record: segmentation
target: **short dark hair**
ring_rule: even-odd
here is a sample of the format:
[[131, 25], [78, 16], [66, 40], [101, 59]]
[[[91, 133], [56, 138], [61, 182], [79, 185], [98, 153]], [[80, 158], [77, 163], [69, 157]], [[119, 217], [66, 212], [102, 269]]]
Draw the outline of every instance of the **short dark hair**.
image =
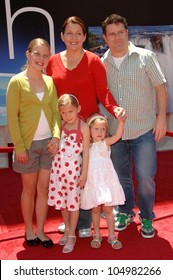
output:
[[102, 23], [102, 28], [103, 34], [106, 34], [106, 29], [107, 25], [112, 24], [119, 25], [117, 24], [122, 23], [124, 25], [125, 29], [128, 29], [128, 25], [127, 21], [123, 16], [116, 14], [112, 14], [108, 16]]

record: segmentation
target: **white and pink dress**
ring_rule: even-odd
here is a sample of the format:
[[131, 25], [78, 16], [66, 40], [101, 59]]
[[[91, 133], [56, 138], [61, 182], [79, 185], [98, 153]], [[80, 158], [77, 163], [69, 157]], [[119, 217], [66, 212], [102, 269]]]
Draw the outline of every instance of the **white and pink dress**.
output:
[[87, 181], [83, 190], [81, 194], [80, 208], [86, 210], [96, 207], [103, 204], [106, 206], [112, 206], [121, 205], [125, 203], [125, 197], [123, 189], [120, 183], [116, 172], [113, 165], [112, 161], [110, 157], [110, 148], [107, 147], [105, 140], [97, 142], [91, 144], [89, 155], [89, 161], [88, 174]]

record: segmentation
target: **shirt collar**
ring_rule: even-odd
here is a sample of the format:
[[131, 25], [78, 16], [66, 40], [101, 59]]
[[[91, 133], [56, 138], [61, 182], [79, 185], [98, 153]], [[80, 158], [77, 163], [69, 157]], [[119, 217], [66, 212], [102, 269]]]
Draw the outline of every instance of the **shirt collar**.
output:
[[[133, 53], [138, 53], [138, 54], [140, 53], [140, 49], [133, 44], [133, 43], [129, 41], [128, 44], [128, 56], [129, 56]], [[112, 56], [109, 48], [104, 54], [101, 59], [102, 59], [103, 62], [105, 59], [111, 60]]]

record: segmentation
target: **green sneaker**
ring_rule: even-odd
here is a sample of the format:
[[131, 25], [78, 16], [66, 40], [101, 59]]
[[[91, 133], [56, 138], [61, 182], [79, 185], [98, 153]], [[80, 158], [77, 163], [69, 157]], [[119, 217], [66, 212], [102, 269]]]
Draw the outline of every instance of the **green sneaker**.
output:
[[145, 238], [153, 238], [155, 234], [155, 230], [152, 223], [152, 220], [146, 219], [140, 219], [141, 225], [141, 235]]
[[117, 215], [117, 219], [115, 223], [115, 230], [120, 231], [125, 230], [129, 224], [133, 222], [134, 218], [132, 215], [124, 213], [120, 213]]

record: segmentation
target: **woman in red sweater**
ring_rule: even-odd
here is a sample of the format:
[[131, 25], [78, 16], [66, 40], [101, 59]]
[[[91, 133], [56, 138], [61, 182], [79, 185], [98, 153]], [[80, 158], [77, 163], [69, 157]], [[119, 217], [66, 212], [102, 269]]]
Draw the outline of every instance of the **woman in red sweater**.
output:
[[[83, 44], [86, 39], [86, 29], [83, 21], [79, 17], [73, 16], [66, 19], [62, 27], [61, 38], [65, 44], [66, 50], [51, 56], [47, 68], [47, 74], [52, 76], [59, 96], [65, 93], [72, 93], [77, 97], [81, 106], [80, 115], [86, 120], [91, 114], [99, 112], [99, 102], [113, 115], [118, 118], [125, 118], [125, 110], [118, 106], [107, 86], [106, 72], [103, 64], [97, 55], [83, 48]], [[78, 226], [79, 232], [79, 237], [87, 237], [91, 236], [91, 210], [80, 210]]]

